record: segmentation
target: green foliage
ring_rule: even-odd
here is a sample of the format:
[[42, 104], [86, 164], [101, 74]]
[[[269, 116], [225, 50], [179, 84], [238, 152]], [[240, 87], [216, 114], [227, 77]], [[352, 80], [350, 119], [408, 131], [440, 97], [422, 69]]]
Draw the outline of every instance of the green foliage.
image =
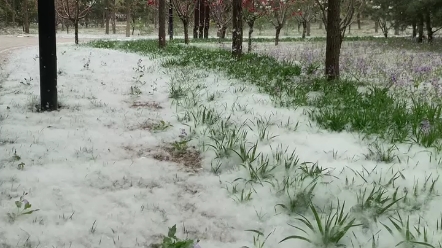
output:
[[163, 238], [163, 241], [160, 247], [163, 248], [188, 248], [192, 247], [193, 243], [194, 243], [193, 240], [185, 239], [187, 240], [181, 240], [176, 237], [176, 233], [177, 229], [176, 230], [176, 225], [175, 225], [170, 228], [169, 229], [167, 236]]
[[[336, 210], [332, 212], [328, 215], [320, 216], [314, 206], [310, 204], [310, 208], [313, 214], [315, 220], [314, 224], [307, 218], [301, 214], [301, 218], [296, 218], [296, 220], [304, 224], [308, 229], [306, 229], [319, 236], [319, 240], [310, 239], [304, 236], [295, 235], [287, 237], [280, 241], [280, 243], [291, 239], [299, 239], [323, 247], [334, 247], [339, 244], [340, 240], [344, 237], [351, 228], [362, 225], [360, 224], [354, 224], [357, 219], [349, 218], [348, 213], [344, 215], [344, 211], [345, 203], [341, 206], [338, 201]], [[305, 229], [291, 225], [292, 226], [306, 234], [308, 233]]]
[[7, 214], [8, 218], [10, 222], [14, 222], [15, 220], [21, 216], [25, 215], [29, 215], [37, 211], [39, 211], [39, 209], [30, 210], [32, 206], [29, 201], [24, 198], [24, 197], [28, 194], [24, 192], [22, 196], [21, 195], [19, 200], [15, 201], [16, 212], [8, 213]]

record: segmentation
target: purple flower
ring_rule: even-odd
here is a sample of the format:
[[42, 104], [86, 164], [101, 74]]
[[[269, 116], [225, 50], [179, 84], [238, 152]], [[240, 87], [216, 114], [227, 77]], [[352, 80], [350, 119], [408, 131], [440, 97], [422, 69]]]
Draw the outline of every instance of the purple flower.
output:
[[181, 129], [181, 134], [178, 136], [181, 138], [183, 138], [187, 136], [186, 130], [185, 129]]
[[425, 134], [429, 134], [431, 130], [431, 126], [430, 122], [426, 119], [424, 119], [421, 123], [421, 132]]

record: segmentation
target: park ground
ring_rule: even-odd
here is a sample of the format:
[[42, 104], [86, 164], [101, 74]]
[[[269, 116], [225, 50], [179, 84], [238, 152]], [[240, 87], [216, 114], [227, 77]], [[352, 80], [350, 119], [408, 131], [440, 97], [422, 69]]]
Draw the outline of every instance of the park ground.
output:
[[[327, 106], [342, 106], [337, 94], [325, 107], [313, 104], [318, 97], [326, 99], [328, 92], [319, 83], [289, 104], [290, 97], [279, 92], [288, 79], [292, 85], [311, 81], [318, 73], [323, 54], [322, 43], [284, 43], [277, 48], [267, 42], [255, 43], [256, 52], [280, 59], [275, 61], [262, 59], [260, 63], [285, 63], [284, 77], [270, 66], [244, 73], [222, 62], [191, 64], [190, 58], [204, 57], [198, 47], [227, 48], [222, 44], [197, 44], [191, 49], [175, 43], [163, 54], [148, 46], [152, 41], [106, 41], [85, 45], [60, 44], [58, 48], [58, 86], [60, 110], [39, 114], [39, 63], [35, 37], [11, 37], [0, 48], [4, 51], [0, 84], [0, 247], [155, 247], [175, 224], [177, 238], [199, 244], [202, 248], [261, 247], [317, 247], [339, 243], [349, 247], [424, 247], [430, 244], [437, 248], [442, 240], [440, 217], [442, 200], [439, 195], [440, 151], [419, 132], [421, 140], [397, 139], [388, 139], [377, 129], [349, 127], [343, 114], [324, 121], [316, 110], [325, 115]], [[349, 42], [343, 49], [344, 77], [356, 81], [365, 81], [379, 85], [394, 74], [402, 85], [400, 96], [420, 95], [429, 90], [424, 87], [410, 87], [406, 83], [431, 81], [432, 91], [441, 81], [442, 63], [438, 52], [387, 49], [365, 42]], [[394, 99], [381, 92], [377, 103], [409, 117], [416, 112], [400, 112]], [[420, 123], [427, 119], [439, 128], [442, 124], [435, 124], [428, 109], [421, 107], [426, 116], [419, 115], [415, 122]], [[368, 92], [371, 88], [360, 83], [355, 92], [341, 88], [332, 93]], [[376, 105], [371, 93], [361, 93], [365, 101], [357, 105]], [[338, 241], [333, 240], [353, 219], [358, 226], [351, 227]], [[265, 68], [274, 78], [263, 79], [252, 76]], [[281, 240], [294, 235], [304, 237], [312, 242], [299, 239]], [[330, 225], [324, 224], [328, 216], [336, 216]], [[320, 231], [316, 224], [322, 221], [325, 229]], [[350, 60], [364, 55], [365, 60]], [[324, 230], [332, 236], [324, 237]]]

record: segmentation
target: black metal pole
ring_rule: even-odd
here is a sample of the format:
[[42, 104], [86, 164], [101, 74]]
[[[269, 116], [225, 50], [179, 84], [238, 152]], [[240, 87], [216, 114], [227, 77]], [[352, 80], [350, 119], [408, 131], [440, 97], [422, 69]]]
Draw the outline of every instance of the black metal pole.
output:
[[169, 17], [168, 22], [169, 20], [168, 26], [169, 36], [170, 40], [173, 40], [173, 32], [174, 34], [173, 25], [173, 9], [172, 0], [169, 0]]
[[40, 81], [41, 110], [46, 111], [57, 110], [58, 106], [57, 95], [57, 66], [56, 43], [56, 32], [55, 5], [54, 0], [38, 0], [38, 22], [39, 44]]

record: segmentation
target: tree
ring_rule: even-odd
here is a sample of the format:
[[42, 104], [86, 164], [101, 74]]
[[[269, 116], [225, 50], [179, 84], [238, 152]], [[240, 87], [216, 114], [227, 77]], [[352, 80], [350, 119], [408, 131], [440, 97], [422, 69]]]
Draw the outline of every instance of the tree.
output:
[[74, 26], [75, 32], [74, 30], [75, 36], [75, 44], [78, 44], [79, 41], [78, 36], [78, 29], [79, 21], [87, 16], [92, 7], [92, 2], [88, 2], [80, 0], [58, 0], [56, 3], [56, 10], [58, 17], [72, 22]]
[[173, 40], [174, 27], [173, 24], [173, 9], [172, 2], [173, 1], [169, 0], [168, 18], [168, 29], [169, 39], [172, 40]]
[[[360, 8], [362, 1], [360, 0], [341, 0], [339, 3], [340, 8], [339, 11], [339, 24], [340, 28], [341, 40], [340, 42], [342, 43], [344, 37], [348, 26], [351, 25], [354, 14], [356, 10]], [[322, 14], [322, 19], [325, 26], [327, 29], [327, 25], [328, 21], [327, 22], [328, 10], [328, 0], [322, 1], [324, 0], [315, 0]]]
[[174, 8], [175, 9], [178, 16], [182, 22], [184, 30], [185, 42], [185, 44], [189, 44], [189, 21], [192, 14], [195, 8], [194, 9], [196, 2], [193, 0], [171, 0]]
[[[320, 0], [315, 0], [321, 10], [323, 22], [325, 26], [327, 34], [326, 43], [326, 49], [325, 72], [326, 78], [330, 81], [339, 79], [340, 72], [339, 63], [341, 46], [348, 26], [350, 25], [358, 3], [360, 4], [359, 0], [344, 0], [345, 5], [341, 5], [341, 0], [328, 0], [324, 2]], [[343, 6], [344, 11], [340, 11]]]
[[373, 21], [377, 22], [379, 27], [382, 31], [385, 38], [389, 37], [388, 36], [389, 30], [393, 27], [394, 19], [393, 12], [394, 4], [394, 0], [374, 0], [370, 2], [370, 5], [368, 10]]
[[242, 20], [243, 20], [242, 13], [242, 1], [240, 0], [233, 0], [232, 3], [233, 7], [232, 8], [232, 25], [233, 29], [232, 36], [232, 54], [234, 58], [238, 59], [241, 57], [242, 53], [243, 31], [243, 27]]
[[232, 12], [231, 14], [233, 4], [232, 0], [211, 0], [210, 5], [209, 4], [210, 8], [211, 15], [214, 20], [215, 21], [218, 28], [218, 36], [220, 39], [224, 39], [226, 34], [227, 26], [231, 21], [232, 19]]
[[275, 45], [278, 45], [279, 42], [280, 32], [286, 23], [289, 17], [293, 12], [297, 1], [295, 0], [268, 0], [267, 3], [266, 7], [268, 10], [268, 15], [267, 15], [270, 19], [270, 21], [274, 27], [275, 29]]
[[298, 21], [302, 26], [302, 39], [306, 38], [307, 30], [312, 20], [316, 19], [316, 14], [318, 11], [317, 5], [315, 1], [313, 0], [306, 0], [304, 1], [296, 4], [297, 10], [297, 11], [293, 13], [293, 14]]
[[166, 0], [159, 0], [159, 15], [158, 13], [159, 19], [159, 46], [160, 48], [164, 48], [166, 45]]
[[327, 21], [326, 30], [327, 30], [326, 47], [325, 75], [329, 81], [334, 80], [339, 78], [339, 70], [340, 62], [339, 64], [341, 43], [342, 42], [340, 20], [340, 0], [328, 0], [327, 13]]
[[193, 35], [195, 39], [198, 38], [208, 38], [208, 34], [210, 23], [210, 13], [209, 0], [196, 0], [197, 2], [195, 6], [194, 15], [194, 26]]
[[249, 28], [248, 37], [248, 47], [247, 51], [250, 52], [252, 51], [252, 35], [254, 31], [254, 27], [256, 20], [257, 20], [262, 17], [266, 14], [266, 8], [265, 10], [266, 2], [267, 1], [261, 0], [243, 0], [243, 18], [244, 20], [247, 24]]
[[37, 4], [36, 0], [0, 0], [1, 6], [0, 8], [7, 14], [11, 14], [11, 22], [15, 25], [17, 21], [22, 27], [24, 33], [29, 33], [30, 21], [32, 19], [36, 19], [37, 15]]

